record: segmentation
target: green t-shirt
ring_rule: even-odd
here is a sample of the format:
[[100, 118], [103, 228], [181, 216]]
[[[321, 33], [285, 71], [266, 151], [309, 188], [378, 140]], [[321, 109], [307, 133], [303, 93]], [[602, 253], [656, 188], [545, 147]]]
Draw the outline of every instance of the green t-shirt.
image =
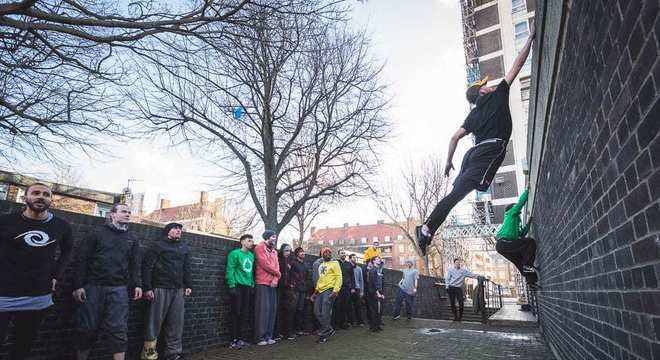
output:
[[226, 268], [226, 278], [228, 287], [233, 288], [238, 284], [245, 286], [252, 287], [255, 285], [254, 278], [254, 271], [255, 255], [250, 251], [244, 252], [239, 248], [231, 251], [228, 256]]

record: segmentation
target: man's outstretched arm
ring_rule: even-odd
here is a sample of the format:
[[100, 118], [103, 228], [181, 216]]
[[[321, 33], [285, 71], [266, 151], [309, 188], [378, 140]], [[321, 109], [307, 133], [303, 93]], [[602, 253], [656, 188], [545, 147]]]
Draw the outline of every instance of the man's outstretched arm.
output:
[[450, 140], [448, 152], [448, 156], [444, 172], [445, 176], [449, 176], [450, 170], [454, 169], [452, 161], [458, 142], [462, 138], [467, 134], [467, 131], [461, 127], [455, 133]]
[[534, 39], [536, 34], [535, 29], [533, 29], [524, 46], [514, 61], [512, 67], [506, 75], [505, 79], [510, 85], [517, 76], [524, 65], [531, 49], [531, 45]]

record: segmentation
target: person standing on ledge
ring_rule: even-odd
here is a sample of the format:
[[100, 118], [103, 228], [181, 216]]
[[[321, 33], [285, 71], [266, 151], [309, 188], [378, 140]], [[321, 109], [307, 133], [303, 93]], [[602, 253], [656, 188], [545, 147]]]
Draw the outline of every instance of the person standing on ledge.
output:
[[[43, 318], [53, 303], [53, 296], [58, 280], [62, 280], [65, 268], [71, 257], [73, 245], [72, 229], [69, 223], [48, 211], [52, 202], [52, 191], [46, 184], [35, 183], [27, 187], [24, 200], [26, 206], [22, 212], [0, 216], [0, 348], [6, 337], [10, 322], [13, 322], [13, 343], [9, 350], [8, 358], [12, 360], [27, 359]], [[56, 252], [59, 247], [60, 255], [56, 258]]]
[[485, 86], [488, 76], [467, 89], [466, 96], [468, 101], [474, 106], [460, 128], [455, 132], [450, 141], [447, 161], [444, 171], [445, 176], [449, 176], [450, 171], [454, 168], [452, 160], [458, 143], [465, 135], [473, 133], [475, 137], [475, 144], [464, 156], [459, 174], [455, 180], [452, 191], [438, 203], [425, 223], [416, 227], [416, 237], [421, 253], [426, 256], [426, 249], [437, 230], [457, 203], [474, 190], [486, 191], [489, 187], [506, 154], [506, 149], [512, 130], [512, 121], [509, 105], [509, 89], [510, 85], [520, 72], [529, 54], [532, 42], [535, 37], [534, 29], [513, 64], [503, 80], [495, 87]]

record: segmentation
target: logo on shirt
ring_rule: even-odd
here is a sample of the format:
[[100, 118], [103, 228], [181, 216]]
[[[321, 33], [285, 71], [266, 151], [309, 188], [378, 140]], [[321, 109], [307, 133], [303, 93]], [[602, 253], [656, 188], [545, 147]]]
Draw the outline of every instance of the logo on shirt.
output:
[[48, 245], [56, 241], [55, 239], [50, 239], [47, 233], [40, 231], [36, 230], [32, 230], [18, 235], [15, 239], [22, 237], [24, 242], [29, 246], [36, 247], [43, 247]]
[[320, 267], [319, 265], [318, 272], [319, 270], [319, 275], [325, 275], [327, 271], [327, 266], [323, 265], [321, 265]]
[[243, 271], [247, 273], [251, 273], [252, 271], [253, 263], [249, 258], [245, 258], [242, 264], [243, 270]]

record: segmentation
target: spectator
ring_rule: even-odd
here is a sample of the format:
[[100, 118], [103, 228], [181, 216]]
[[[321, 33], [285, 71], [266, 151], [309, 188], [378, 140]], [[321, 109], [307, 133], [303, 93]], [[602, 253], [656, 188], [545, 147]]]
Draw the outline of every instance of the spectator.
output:
[[374, 256], [370, 261], [367, 271], [366, 294], [366, 299], [370, 314], [370, 331], [375, 332], [382, 331], [382, 315], [381, 302], [384, 298], [383, 289], [383, 277], [380, 256]]
[[256, 291], [255, 298], [255, 335], [258, 346], [271, 345], [276, 343], [273, 337], [277, 307], [277, 295], [276, 290], [281, 275], [279, 268], [277, 252], [275, 248], [277, 240], [277, 236], [275, 232], [271, 230], [266, 230], [262, 236], [264, 241], [255, 246], [255, 252], [256, 263], [255, 272]]
[[397, 320], [400, 318], [400, 313], [402, 304], [405, 300], [407, 318], [409, 321], [414, 313], [414, 307], [415, 297], [417, 290], [419, 276], [419, 272], [414, 268], [414, 264], [412, 260], [406, 260], [406, 269], [403, 269], [403, 276], [398, 285], [399, 289], [395, 303], [395, 307], [392, 319]]
[[296, 335], [299, 336], [308, 335], [304, 330], [305, 307], [308, 297], [308, 284], [309, 268], [305, 263], [305, 250], [301, 247], [299, 247], [294, 250], [294, 256], [291, 262], [290, 277], [291, 284], [294, 291], [295, 307], [294, 318]]
[[294, 340], [295, 336], [293, 328], [293, 317], [295, 313], [295, 292], [291, 283], [290, 274], [292, 256], [291, 255], [291, 246], [288, 244], [282, 244], [278, 253], [278, 259], [281, 276], [278, 285], [277, 292], [278, 312], [275, 324], [275, 330], [279, 333], [275, 340], [278, 341], [284, 338], [290, 340]]
[[79, 302], [76, 347], [78, 360], [86, 360], [102, 326], [107, 331], [110, 338], [110, 347], [114, 360], [123, 360], [127, 349], [128, 331], [129, 295], [127, 296], [128, 289], [133, 285], [132, 298], [135, 302], [142, 297], [142, 285], [139, 242], [127, 229], [132, 210], [125, 204], [115, 204], [111, 209], [106, 225], [99, 227], [88, 236], [82, 243], [75, 271], [73, 283], [73, 298]]
[[[481, 276], [470, 272], [465, 269], [461, 268], [461, 259], [457, 258], [454, 261], [454, 267], [449, 267], [445, 281], [447, 286], [447, 291], [449, 298], [451, 307], [454, 317], [453, 321], [461, 321], [464, 308], [464, 281], [466, 277], [477, 278]], [[459, 310], [457, 315], [455, 303], [457, 300], [459, 304]]]
[[[14, 342], [8, 353], [10, 359], [24, 359], [28, 356], [42, 320], [49, 307], [53, 305], [52, 297], [58, 282], [62, 280], [65, 268], [71, 257], [73, 248], [72, 229], [69, 223], [55, 216], [48, 211], [52, 202], [52, 191], [46, 184], [34, 183], [26, 189], [24, 201], [26, 206], [22, 212], [0, 216], [0, 347], [6, 338], [10, 321], [14, 323], [13, 332]], [[56, 252], [59, 247], [60, 254], [56, 261]]]
[[351, 301], [354, 313], [354, 317], [355, 321], [352, 325], [356, 325], [360, 327], [364, 327], [364, 321], [363, 321], [361, 308], [363, 303], [364, 293], [364, 284], [362, 268], [357, 264], [357, 257], [354, 253], [349, 256], [349, 260], [353, 268], [355, 287], [351, 293]]
[[176, 223], [168, 223], [163, 230], [163, 240], [156, 242], [144, 258], [143, 275], [144, 293], [145, 299], [151, 301], [148, 307], [145, 322], [145, 340], [141, 358], [145, 360], [155, 360], [159, 358], [156, 349], [157, 342], [161, 329], [164, 327], [166, 348], [165, 358], [174, 360], [183, 358], [182, 340], [184, 321], [184, 297], [190, 296], [192, 292], [192, 285], [190, 269], [190, 252], [187, 245], [181, 243], [181, 237], [183, 225]]
[[342, 286], [339, 294], [334, 304], [333, 314], [335, 315], [333, 324], [336, 328], [345, 329], [349, 328], [348, 323], [353, 321], [351, 314], [351, 294], [355, 289], [355, 283], [353, 270], [353, 266], [346, 257], [346, 251], [342, 249], [339, 252], [339, 262], [342, 273]]
[[381, 256], [381, 253], [379, 249], [379, 242], [378, 240], [374, 240], [372, 246], [368, 247], [365, 252], [363, 257], [365, 263], [369, 263], [371, 259], [375, 256]]
[[320, 324], [319, 337], [318, 342], [323, 343], [327, 342], [328, 337], [334, 335], [335, 331], [331, 325], [333, 302], [338, 295], [342, 285], [342, 276], [341, 269], [338, 262], [332, 259], [332, 251], [328, 248], [324, 248], [321, 252], [323, 260], [318, 267], [319, 278], [312, 297], [314, 304], [314, 312]]
[[253, 236], [249, 234], [245, 234], [240, 237], [241, 247], [231, 251], [228, 256], [226, 268], [226, 279], [231, 300], [232, 319], [231, 330], [232, 340], [230, 347], [236, 349], [240, 349], [247, 346], [247, 342], [242, 340], [242, 326], [248, 322], [249, 305], [251, 304], [255, 285], [254, 278], [254, 267], [255, 257], [251, 250], [253, 246]]

